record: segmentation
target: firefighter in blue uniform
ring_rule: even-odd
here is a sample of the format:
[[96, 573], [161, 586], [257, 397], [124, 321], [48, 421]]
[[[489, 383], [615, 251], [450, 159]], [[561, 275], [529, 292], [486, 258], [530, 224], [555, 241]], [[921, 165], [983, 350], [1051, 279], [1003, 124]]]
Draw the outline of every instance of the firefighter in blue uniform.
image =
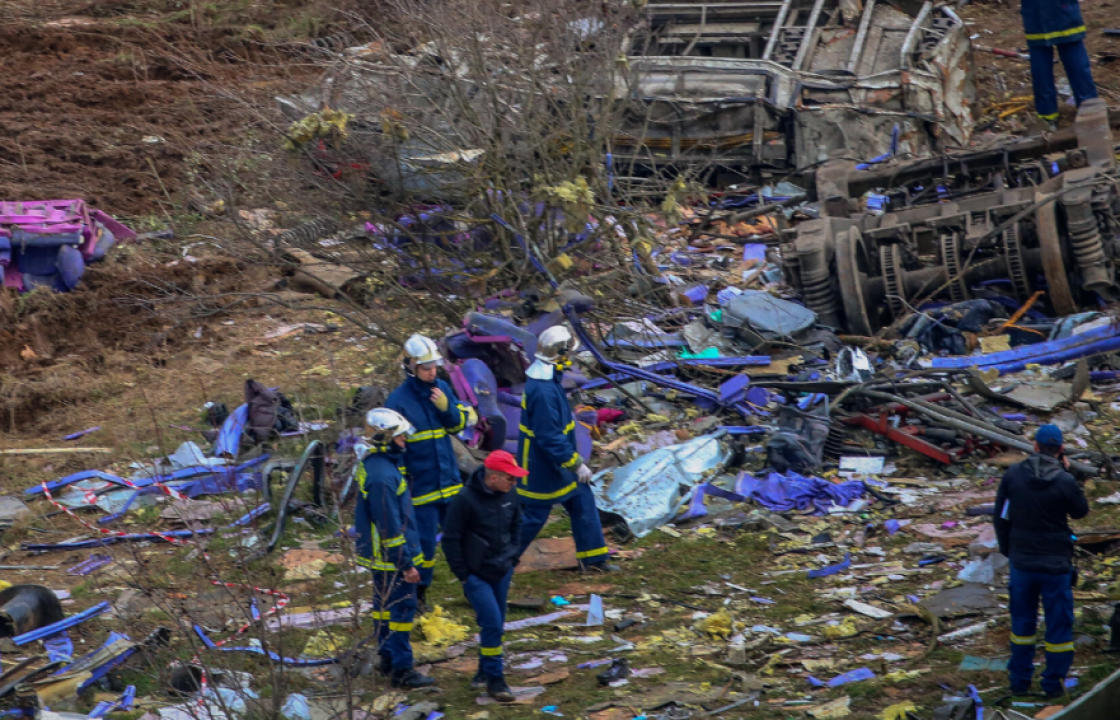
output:
[[415, 333], [404, 344], [406, 380], [387, 398], [386, 406], [400, 413], [415, 427], [415, 432], [409, 436], [405, 456], [406, 476], [410, 487], [423, 559], [419, 565], [420, 579], [417, 591], [421, 612], [426, 611], [426, 592], [432, 581], [435, 563], [436, 538], [442, 526], [450, 500], [462, 489], [462, 482], [450, 436], [463, 430], [468, 424], [470, 409], [458, 401], [451, 387], [436, 376], [443, 360], [437, 346], [430, 338]]
[[1029, 52], [1035, 107], [1039, 117], [1053, 124], [1058, 118], [1058, 97], [1055, 84], [1053, 51], [1056, 47], [1078, 107], [1087, 99], [1098, 97], [1092, 75], [1089, 58], [1084, 42], [1086, 29], [1077, 0], [1021, 0], [1021, 13]]
[[373, 580], [373, 617], [377, 627], [381, 672], [389, 676], [393, 687], [416, 688], [433, 685], [435, 680], [414, 670], [410, 636], [417, 606], [416, 589], [420, 576], [416, 566], [422, 558], [413, 510], [404, 478], [400, 471], [407, 436], [413, 429], [407, 420], [397, 412], [383, 407], [367, 412], [366, 423], [371, 446], [359, 466], [356, 479], [360, 494], [355, 509], [358, 563], [371, 569]]
[[1073, 633], [1074, 609], [1072, 593], [1073, 575], [1072, 559], [1074, 543], [1068, 520], [1083, 518], [1089, 510], [1084, 493], [1075, 478], [1068, 472], [1069, 464], [1062, 451], [1063, 436], [1056, 425], [1042, 425], [1036, 433], [1034, 454], [1006, 470], [998, 489], [993, 520], [1000, 551], [1010, 559], [1009, 608], [1011, 617], [1010, 656], [1008, 667], [1010, 688], [1013, 693], [1024, 694], [1030, 689], [1034, 668], [1038, 607], [1041, 598], [1045, 616], [1045, 646], [1046, 665], [1041, 677], [1041, 688], [1049, 699], [1064, 695], [1064, 681], [1072, 663], [1074, 652]]
[[589, 485], [593, 473], [577, 452], [574, 433], [575, 422], [561, 383], [562, 368], [567, 362], [565, 354], [572, 345], [572, 334], [563, 326], [553, 326], [540, 334], [534, 361], [526, 373], [527, 379], [523, 395], [518, 450], [521, 467], [528, 471], [528, 476], [522, 479], [517, 489], [523, 508], [520, 555], [529, 545], [547, 521], [552, 506], [559, 502], [569, 514], [579, 562], [582, 569], [612, 571], [618, 568], [608, 563], [608, 550], [603, 535], [594, 496]]

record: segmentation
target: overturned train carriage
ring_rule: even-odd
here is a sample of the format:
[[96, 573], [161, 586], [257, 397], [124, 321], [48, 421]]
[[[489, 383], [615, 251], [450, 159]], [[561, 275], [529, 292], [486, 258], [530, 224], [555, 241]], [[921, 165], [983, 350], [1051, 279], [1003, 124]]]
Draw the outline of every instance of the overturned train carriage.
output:
[[[1042, 152], [1054, 148], [1043, 139], [971, 155], [967, 163], [959, 158], [931, 159], [869, 175], [844, 162], [829, 162], [817, 172], [817, 193], [823, 209], [822, 217], [802, 223], [783, 237], [782, 254], [785, 276], [825, 324], [856, 334], [869, 334], [907, 316], [929, 300], [964, 300], [982, 294], [998, 293], [1023, 302], [1038, 290], [1045, 290], [1045, 301], [1056, 315], [1072, 313], [1081, 306], [1120, 299], [1117, 265], [1120, 261], [1120, 182], [1107, 108], [1103, 101], [1091, 100], [1081, 105], [1066, 152]], [[871, 182], [893, 179], [893, 186], [878, 193], [861, 193]]]
[[897, 5], [869, 0], [753, 0], [749, 1], [649, 3], [646, 23], [630, 38], [628, 63], [631, 71], [616, 95], [628, 98], [623, 130], [614, 137], [614, 156], [640, 172], [693, 169], [717, 182], [768, 167], [780, 171], [811, 166], [838, 152], [852, 158], [869, 159], [891, 152], [893, 134], [897, 153], [923, 156], [946, 145], [966, 142], [971, 131], [970, 106], [974, 93], [967, 32], [953, 11], [925, 2], [904, 13]]

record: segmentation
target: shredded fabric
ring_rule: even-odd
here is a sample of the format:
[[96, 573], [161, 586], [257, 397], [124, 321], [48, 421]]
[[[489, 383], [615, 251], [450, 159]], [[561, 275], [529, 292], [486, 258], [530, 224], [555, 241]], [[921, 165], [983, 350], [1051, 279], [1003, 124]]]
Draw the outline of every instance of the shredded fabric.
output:
[[757, 502], [772, 511], [781, 512], [793, 510], [811, 511], [815, 514], [825, 514], [833, 505], [846, 506], [863, 495], [865, 488], [861, 481], [855, 480], [839, 483], [833, 483], [817, 477], [806, 477], [792, 471], [784, 473], [771, 472], [763, 479], [745, 472], [740, 475], [735, 486], [736, 493]]

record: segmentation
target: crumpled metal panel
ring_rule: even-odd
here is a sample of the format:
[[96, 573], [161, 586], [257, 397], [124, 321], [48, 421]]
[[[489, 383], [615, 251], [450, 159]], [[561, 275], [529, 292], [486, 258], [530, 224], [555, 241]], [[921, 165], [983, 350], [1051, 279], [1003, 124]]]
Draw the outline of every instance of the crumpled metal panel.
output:
[[[929, 154], [947, 141], [964, 145], [971, 133], [970, 107], [974, 93], [970, 46], [966, 29], [953, 14], [925, 3], [915, 16], [870, 0], [859, 6], [834, 0], [818, 3], [758, 2], [651, 3], [648, 28], [633, 44], [628, 85], [618, 93], [635, 101], [629, 116], [635, 130], [624, 134], [622, 148], [640, 147], [634, 154], [667, 164], [693, 165], [736, 162], [740, 165], [809, 166], [840, 150], [846, 157], [874, 158], [889, 151], [893, 126], [899, 125], [899, 151], [915, 155]], [[736, 32], [753, 24], [753, 38]], [[816, 20], [808, 8], [817, 5]]]
[[623, 466], [598, 473], [592, 486], [599, 510], [619, 515], [634, 535], [639, 538], [673, 518], [686, 503], [694, 486], [704, 481], [705, 477], [723, 466], [730, 457], [728, 448], [721, 442], [722, 432], [695, 438], [686, 442], [658, 449], [644, 455]]

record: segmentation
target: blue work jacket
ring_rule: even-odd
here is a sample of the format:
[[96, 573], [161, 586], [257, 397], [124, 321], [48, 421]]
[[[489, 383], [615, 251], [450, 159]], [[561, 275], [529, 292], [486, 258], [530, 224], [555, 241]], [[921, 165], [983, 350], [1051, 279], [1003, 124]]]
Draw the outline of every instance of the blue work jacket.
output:
[[1077, 0], [1021, 0], [1021, 12], [1026, 40], [1030, 46], [1058, 45], [1083, 39], [1087, 32]]
[[[445, 501], [455, 496], [462, 488], [458, 465], [449, 436], [462, 431], [466, 425], [469, 410], [458, 399], [449, 384], [438, 378], [434, 384], [425, 383], [414, 376], [410, 376], [391, 393], [386, 403], [387, 407], [400, 413], [414, 426], [415, 432], [409, 436], [405, 457], [406, 474], [411, 489], [412, 503], [417, 506], [439, 501]], [[440, 412], [431, 401], [430, 397], [433, 387], [439, 387], [450, 401], [447, 412]]]
[[574, 418], [565, 393], [561, 385], [562, 371], [553, 368], [549, 379], [533, 378], [534, 370], [543, 366], [547, 371], [548, 367], [536, 362], [530, 370], [522, 398], [518, 445], [520, 465], [530, 473], [518, 483], [517, 492], [525, 502], [554, 503], [566, 500], [577, 488], [576, 469], [582, 461], [576, 447]]
[[392, 446], [379, 445], [372, 448], [365, 456], [359, 466], [355, 480], [360, 492], [355, 509], [355, 529], [357, 536], [358, 563], [373, 570], [393, 572], [406, 570], [417, 565], [423, 559], [417, 527], [406, 482], [401, 471], [403, 452]]

